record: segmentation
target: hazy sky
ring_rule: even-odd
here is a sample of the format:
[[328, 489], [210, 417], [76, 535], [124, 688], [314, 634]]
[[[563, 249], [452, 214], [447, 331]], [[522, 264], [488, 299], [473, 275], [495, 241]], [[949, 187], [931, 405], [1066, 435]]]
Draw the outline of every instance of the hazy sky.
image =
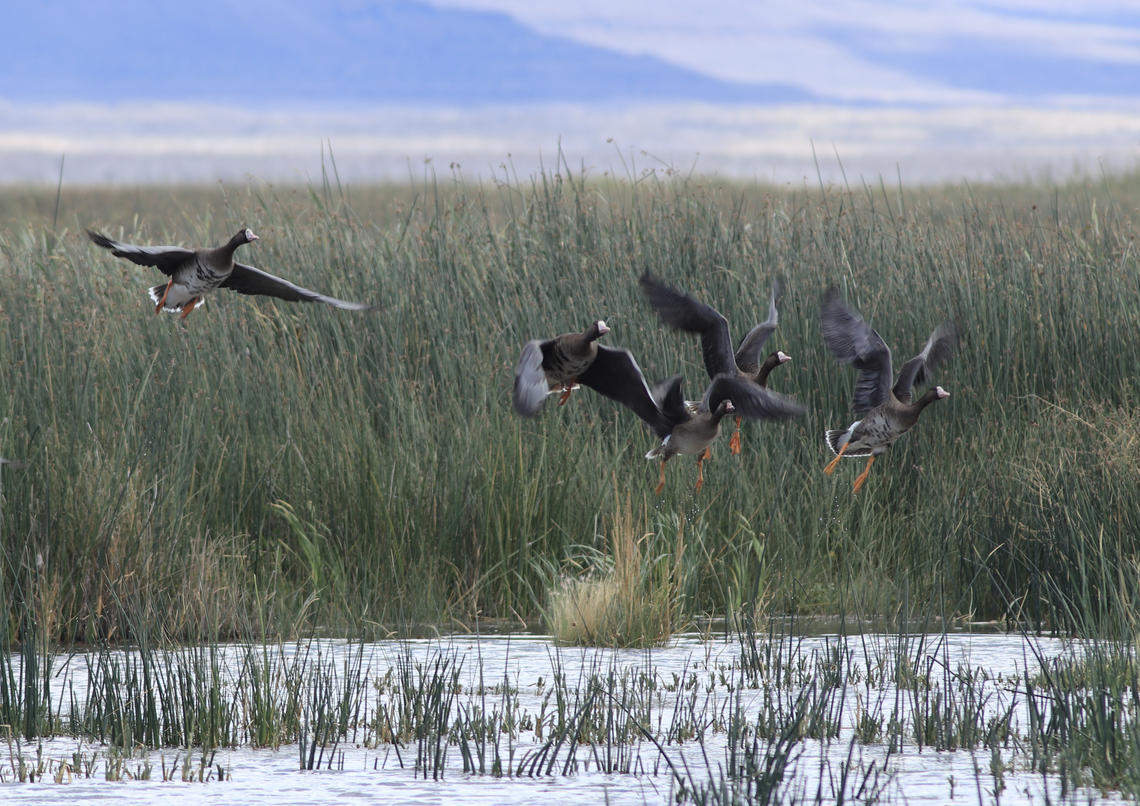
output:
[[959, 90], [874, 63], [865, 50], [912, 53], [952, 46], [956, 40], [984, 41], [991, 49], [1034, 53], [1043, 58], [1063, 55], [1095, 62], [1140, 65], [1140, 5], [1134, 0], [998, 0], [912, 3], [866, 0], [807, 2], [800, 0], [721, 0], [707, 4], [660, 2], [656, 0], [575, 0], [571, 2], [535, 2], [531, 0], [429, 0], [435, 6], [500, 11], [541, 32], [630, 53], [650, 54], [722, 79], [760, 82], [789, 80], [792, 65], [796, 82], [822, 95], [894, 102], [979, 102], [1000, 100], [989, 92]]
[[[1049, 177], [1135, 169], [1140, 162], [1140, 0], [974, 0], [906, 3], [883, 0], [722, 0], [706, 3], [653, 0], [330, 0], [326, 5], [293, 0], [122, 0], [114, 17], [81, 0], [41, 0], [9, 9], [13, 29], [52, 33], [12, 39], [5, 54], [25, 71], [0, 72], [0, 100], [0, 183], [55, 183], [63, 155], [71, 183], [207, 181], [248, 177], [299, 182], [320, 174], [322, 154], [332, 144], [342, 176], [353, 181], [389, 180], [459, 164], [465, 177], [547, 171], [560, 158], [591, 173], [633, 174], [662, 167], [784, 182], [880, 177], [921, 182]], [[236, 58], [201, 61], [192, 49], [139, 49], [129, 45], [169, 28]], [[730, 100], [739, 88], [761, 88], [743, 102]]]

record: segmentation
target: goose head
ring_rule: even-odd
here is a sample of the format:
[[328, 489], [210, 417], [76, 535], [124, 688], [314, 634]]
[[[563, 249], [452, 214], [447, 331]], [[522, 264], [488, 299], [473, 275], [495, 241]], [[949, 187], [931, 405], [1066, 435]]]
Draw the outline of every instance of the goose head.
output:
[[232, 253], [238, 247], [260, 238], [249, 228], [244, 228], [236, 233], [227, 243], [223, 248]]
[[951, 394], [940, 386], [936, 386], [927, 390], [922, 396], [915, 401], [912, 405], [919, 409], [923, 408], [933, 402], [949, 397]]
[[712, 414], [712, 418], [713, 422], [719, 422], [723, 417], [732, 412], [735, 411], [735, 407], [729, 398], [721, 401]]

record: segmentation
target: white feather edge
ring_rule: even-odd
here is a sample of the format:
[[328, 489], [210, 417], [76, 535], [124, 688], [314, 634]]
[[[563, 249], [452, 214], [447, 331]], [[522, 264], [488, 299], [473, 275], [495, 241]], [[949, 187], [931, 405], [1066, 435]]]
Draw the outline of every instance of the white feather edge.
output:
[[[176, 300], [179, 292], [188, 293], [183, 287], [175, 284], [167, 295], [168, 302], [162, 307], [165, 312], [175, 313], [180, 312], [183, 308], [193, 297], [187, 297], [184, 301], [178, 302], [173, 307], [169, 302], [173, 294]], [[148, 295], [152, 302], [157, 305], [161, 298], [158, 288], [164, 288], [164, 286], [155, 286], [148, 289]], [[202, 307], [206, 301], [205, 295], [202, 295], [195, 307], [197, 309]]]
[[660, 444], [649, 451], [644, 457], [648, 460], [657, 459], [662, 450], [668, 445], [671, 435], [671, 433], [663, 439]]

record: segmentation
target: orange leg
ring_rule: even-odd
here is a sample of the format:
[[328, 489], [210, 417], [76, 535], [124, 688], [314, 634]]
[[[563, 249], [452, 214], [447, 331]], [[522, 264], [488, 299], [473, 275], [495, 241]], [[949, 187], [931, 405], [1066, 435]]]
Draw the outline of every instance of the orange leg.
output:
[[659, 495], [662, 493], [665, 486], [665, 465], [667, 460], [662, 460], [660, 466], [660, 478], [659, 483], [655, 489], [655, 494]]
[[170, 290], [173, 284], [173, 277], [171, 277], [161, 298], [158, 302], [155, 309], [156, 314], [160, 313], [165, 303]]
[[198, 303], [201, 301], [202, 297], [194, 297], [188, 304], [186, 304], [183, 308], [180, 319], [185, 319]]
[[825, 474], [829, 475], [832, 474], [837, 464], [844, 454], [848, 446], [848, 444], [844, 444], [836, 456], [828, 464], [824, 469]]
[[735, 419], [736, 427], [730, 440], [730, 446], [731, 452], [735, 455], [739, 455], [741, 452], [741, 437], [740, 430], [742, 421], [742, 417], [738, 416]]
[[565, 404], [568, 400], [576, 383], [576, 379], [572, 379], [564, 385], [559, 401], [560, 406]]
[[865, 469], [856, 479], [853, 486], [853, 493], [858, 493], [865, 482], [876, 456], [871, 455], [868, 459]]
[[703, 463], [705, 459], [711, 456], [711, 448], [706, 448], [704, 452], [698, 457], [698, 477], [696, 485], [696, 492], [700, 492], [703, 486]]

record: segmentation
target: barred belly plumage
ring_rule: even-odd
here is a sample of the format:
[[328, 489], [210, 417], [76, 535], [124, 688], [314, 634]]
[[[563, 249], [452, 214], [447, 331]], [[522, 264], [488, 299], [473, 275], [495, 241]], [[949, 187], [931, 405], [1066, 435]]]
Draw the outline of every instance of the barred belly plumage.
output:
[[205, 266], [204, 267], [199, 259], [195, 264], [194, 273], [188, 273], [183, 277], [178, 277], [175, 281], [180, 281], [192, 294], [200, 294], [214, 290], [223, 282], [227, 274], [218, 273]]

